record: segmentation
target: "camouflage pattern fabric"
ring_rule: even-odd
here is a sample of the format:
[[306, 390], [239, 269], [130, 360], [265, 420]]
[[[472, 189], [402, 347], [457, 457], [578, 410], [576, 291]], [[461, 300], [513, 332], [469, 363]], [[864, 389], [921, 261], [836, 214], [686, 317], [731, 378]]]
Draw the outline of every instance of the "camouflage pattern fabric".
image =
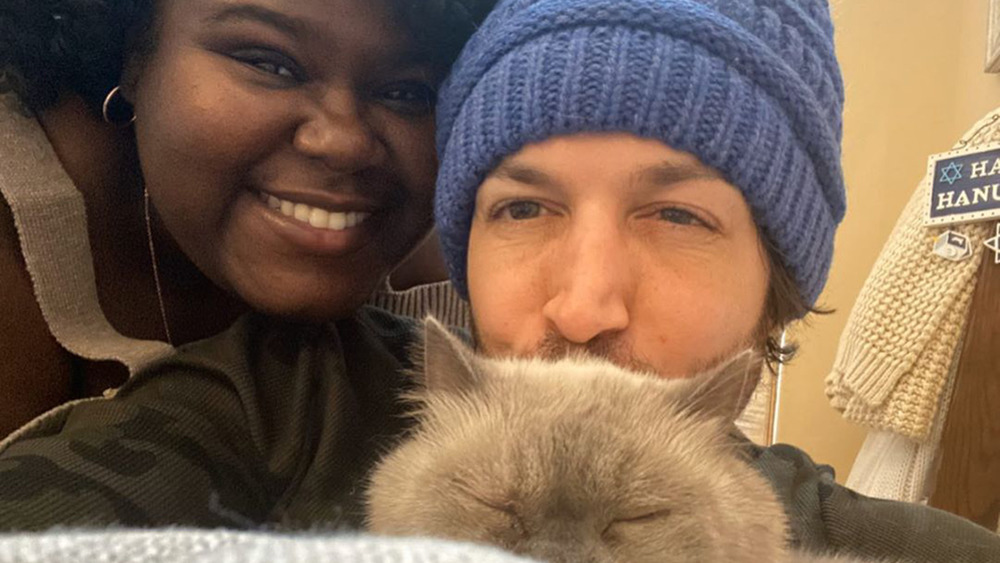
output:
[[408, 383], [403, 371], [414, 331], [413, 324], [374, 309], [366, 309], [350, 320], [321, 326], [283, 324], [257, 316], [246, 317], [220, 336], [182, 348], [177, 355], [153, 366], [122, 387], [115, 398], [81, 403], [22, 435], [0, 453], [0, 529], [39, 530], [56, 524], [71, 526], [156, 526], [316, 528], [358, 527], [362, 519], [360, 482], [378, 455], [405, 427], [398, 396]]

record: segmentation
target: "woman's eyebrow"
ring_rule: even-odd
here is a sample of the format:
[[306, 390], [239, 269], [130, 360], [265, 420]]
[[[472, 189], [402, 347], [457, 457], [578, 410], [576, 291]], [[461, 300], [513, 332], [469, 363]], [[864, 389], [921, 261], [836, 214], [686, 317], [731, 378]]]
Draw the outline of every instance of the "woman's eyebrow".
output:
[[309, 25], [305, 21], [255, 4], [245, 3], [241, 4], [229, 4], [216, 11], [205, 19], [210, 23], [216, 24], [234, 21], [248, 21], [260, 23], [271, 27], [284, 34], [297, 38], [304, 34]]

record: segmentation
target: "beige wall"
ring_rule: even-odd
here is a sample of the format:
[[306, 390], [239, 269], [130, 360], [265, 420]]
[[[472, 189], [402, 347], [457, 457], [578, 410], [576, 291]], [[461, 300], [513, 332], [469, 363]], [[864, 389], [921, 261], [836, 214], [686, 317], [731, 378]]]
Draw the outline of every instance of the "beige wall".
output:
[[988, 0], [832, 0], [839, 54], [845, 78], [847, 100], [845, 121], [844, 164], [848, 188], [848, 213], [838, 235], [832, 274], [821, 304], [838, 311], [793, 331], [802, 348], [801, 356], [785, 371], [778, 439], [802, 447], [819, 462], [829, 463], [838, 469], [838, 480], [844, 482], [866, 431], [846, 422], [830, 407], [823, 392], [823, 381], [832, 364], [838, 340], [852, 305], [901, 210], [925, 172], [927, 155], [947, 150], [981, 116], [1000, 105], [1000, 75], [984, 74], [984, 66]]

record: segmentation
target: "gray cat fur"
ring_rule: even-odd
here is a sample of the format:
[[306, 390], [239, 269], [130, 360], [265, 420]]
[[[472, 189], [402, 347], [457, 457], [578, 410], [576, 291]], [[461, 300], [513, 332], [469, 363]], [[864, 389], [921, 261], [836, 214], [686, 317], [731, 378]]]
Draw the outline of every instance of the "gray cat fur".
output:
[[369, 530], [380, 534], [432, 536], [495, 545], [511, 552], [555, 563], [683, 563], [723, 561], [733, 563], [856, 563], [849, 559], [826, 558], [787, 551], [786, 514], [767, 481], [741, 458], [728, 433], [737, 412], [744, 383], [760, 364], [756, 356], [746, 352], [722, 367], [686, 380], [665, 380], [646, 374], [630, 373], [604, 361], [579, 357], [553, 362], [480, 358], [433, 319], [427, 319], [421, 388], [410, 397], [418, 425], [411, 435], [375, 468], [368, 491]]

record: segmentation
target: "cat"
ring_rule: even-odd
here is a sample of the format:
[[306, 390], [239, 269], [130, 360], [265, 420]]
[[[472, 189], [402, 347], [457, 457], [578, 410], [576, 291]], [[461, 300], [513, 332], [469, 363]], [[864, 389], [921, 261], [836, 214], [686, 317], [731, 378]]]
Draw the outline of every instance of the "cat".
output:
[[413, 403], [416, 428], [373, 470], [366, 493], [368, 531], [378, 534], [438, 537], [493, 545], [514, 553], [553, 563], [668, 563], [699, 562], [848, 563], [854, 560], [787, 552], [787, 518], [769, 483], [743, 459], [728, 432], [739, 406], [746, 376], [761, 363], [750, 351], [719, 368], [689, 379], [669, 380], [629, 372], [602, 360], [579, 357], [553, 361], [480, 358], [432, 318], [427, 320], [419, 388], [406, 398]]

